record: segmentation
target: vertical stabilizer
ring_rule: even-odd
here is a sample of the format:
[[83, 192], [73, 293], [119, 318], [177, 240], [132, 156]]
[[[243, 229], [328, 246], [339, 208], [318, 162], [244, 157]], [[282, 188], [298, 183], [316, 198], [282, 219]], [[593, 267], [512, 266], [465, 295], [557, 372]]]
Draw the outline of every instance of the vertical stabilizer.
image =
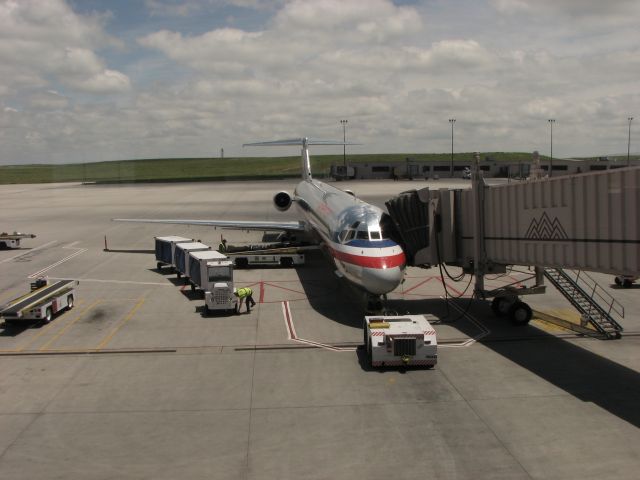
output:
[[282, 140], [265, 142], [261, 142], [244, 144], [243, 146], [275, 146], [298, 145], [302, 145], [301, 160], [302, 180], [311, 180], [312, 178], [309, 153], [308, 148], [309, 145], [360, 145], [356, 143], [350, 143], [339, 141], [311, 140], [306, 137], [302, 138]]

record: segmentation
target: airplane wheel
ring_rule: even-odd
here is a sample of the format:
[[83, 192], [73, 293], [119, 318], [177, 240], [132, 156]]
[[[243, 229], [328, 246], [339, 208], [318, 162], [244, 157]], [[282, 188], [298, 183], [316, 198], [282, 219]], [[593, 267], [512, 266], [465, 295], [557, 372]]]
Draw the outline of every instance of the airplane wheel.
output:
[[528, 304], [520, 301], [516, 301], [509, 309], [509, 317], [511, 321], [514, 325], [521, 326], [528, 324], [532, 317], [532, 311]]

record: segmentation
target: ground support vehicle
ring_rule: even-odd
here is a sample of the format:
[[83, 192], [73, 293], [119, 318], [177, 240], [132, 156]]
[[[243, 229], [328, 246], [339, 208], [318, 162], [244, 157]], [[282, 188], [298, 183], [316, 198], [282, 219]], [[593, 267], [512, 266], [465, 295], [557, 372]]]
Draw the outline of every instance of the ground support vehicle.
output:
[[364, 339], [367, 357], [369, 364], [374, 367], [387, 366], [404, 366], [413, 365], [431, 368], [437, 364], [437, 342], [436, 333], [426, 317], [435, 320], [432, 315], [407, 315], [405, 316], [366, 316], [364, 323]]
[[630, 288], [640, 277], [636, 276], [619, 275], [614, 278], [616, 285], [621, 286], [625, 288]]
[[305, 263], [305, 251], [318, 248], [315, 246], [281, 246], [277, 244], [271, 245], [261, 245], [238, 246], [228, 246], [226, 253], [232, 260], [237, 268], [247, 268], [253, 266], [274, 266], [291, 267], [295, 265], [301, 265]]
[[174, 263], [175, 247], [178, 243], [192, 242], [193, 239], [177, 236], [165, 236], [163, 237], [155, 237], [155, 256], [157, 263], [157, 269], [159, 270], [164, 266], [169, 266], [173, 267]]
[[34, 320], [40, 320], [48, 324], [56, 314], [64, 310], [73, 308], [76, 294], [75, 289], [80, 282], [76, 280], [63, 280], [48, 284], [47, 279], [39, 279], [31, 285], [32, 291], [24, 296], [15, 299], [11, 301], [0, 310], [0, 315], [8, 325], [21, 321]]
[[18, 232], [14, 232], [10, 234], [6, 232], [2, 232], [0, 235], [0, 249], [12, 249], [19, 248], [21, 239], [26, 238], [34, 238], [37, 236], [34, 234], [27, 234]]
[[211, 250], [211, 247], [199, 242], [187, 242], [176, 244], [175, 249], [174, 262], [173, 264], [175, 268], [178, 279], [183, 275], [188, 276], [188, 256], [189, 252]]
[[189, 274], [192, 291], [199, 289], [203, 292], [205, 300], [205, 314], [215, 311], [221, 310], [228, 311], [235, 311], [238, 300], [233, 294], [234, 290], [233, 277], [233, 262], [225, 255], [216, 251], [208, 251], [190, 252], [189, 257]]

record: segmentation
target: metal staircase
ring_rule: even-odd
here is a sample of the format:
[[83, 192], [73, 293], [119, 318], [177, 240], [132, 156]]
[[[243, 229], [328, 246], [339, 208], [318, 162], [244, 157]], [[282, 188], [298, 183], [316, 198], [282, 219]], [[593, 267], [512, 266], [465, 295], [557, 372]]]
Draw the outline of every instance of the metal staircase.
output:
[[596, 281], [584, 272], [571, 270], [566, 271], [559, 268], [544, 268], [545, 276], [571, 303], [582, 315], [583, 320], [591, 324], [596, 330], [607, 338], [620, 338], [623, 328], [613, 317], [624, 318], [624, 307], [607, 292], [595, 282]]

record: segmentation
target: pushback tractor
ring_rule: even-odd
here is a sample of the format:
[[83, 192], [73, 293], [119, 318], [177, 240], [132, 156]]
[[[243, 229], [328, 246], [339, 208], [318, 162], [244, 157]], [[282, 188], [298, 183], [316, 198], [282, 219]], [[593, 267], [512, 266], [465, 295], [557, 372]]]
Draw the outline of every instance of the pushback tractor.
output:
[[365, 316], [364, 339], [367, 357], [369, 364], [374, 367], [422, 366], [428, 368], [433, 368], [437, 362], [437, 342], [436, 333], [427, 318], [436, 319], [433, 315], [407, 315], [403, 316]]

